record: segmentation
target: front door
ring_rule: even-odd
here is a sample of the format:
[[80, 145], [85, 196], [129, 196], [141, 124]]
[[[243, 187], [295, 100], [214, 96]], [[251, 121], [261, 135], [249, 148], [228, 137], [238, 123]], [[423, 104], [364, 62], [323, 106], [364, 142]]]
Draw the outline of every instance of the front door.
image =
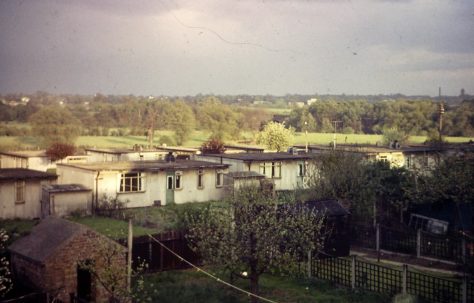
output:
[[165, 205], [174, 204], [174, 181], [175, 173], [173, 172], [167, 172], [166, 179], [166, 200]]

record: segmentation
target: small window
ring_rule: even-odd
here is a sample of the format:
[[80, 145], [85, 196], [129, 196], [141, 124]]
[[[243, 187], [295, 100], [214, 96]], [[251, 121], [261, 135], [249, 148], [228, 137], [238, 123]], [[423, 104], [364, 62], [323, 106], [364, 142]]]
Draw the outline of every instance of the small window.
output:
[[204, 173], [203, 169], [199, 169], [197, 173], [197, 188], [199, 189], [203, 189], [204, 187], [203, 179], [204, 177]]
[[181, 173], [180, 171], [175, 173], [175, 189], [182, 189], [182, 171]]
[[172, 190], [174, 188], [173, 185], [173, 176], [167, 176], [167, 188], [168, 190]]
[[299, 175], [301, 177], [305, 175], [305, 164], [303, 163], [298, 163], [298, 177]]
[[217, 172], [216, 170], [216, 187], [222, 187], [223, 185], [223, 172], [222, 170], [218, 170]]
[[270, 178], [281, 178], [281, 162], [267, 162], [265, 163], [261, 163], [260, 166], [260, 173], [261, 173], [267, 177]]
[[120, 185], [119, 192], [125, 193], [128, 192], [136, 192], [143, 191], [144, 189], [143, 182], [144, 176], [145, 175], [139, 172], [131, 172], [129, 173], [125, 173], [121, 174], [120, 181]]
[[26, 186], [25, 181], [19, 181], [15, 182], [15, 203], [24, 203], [25, 201], [25, 192]]

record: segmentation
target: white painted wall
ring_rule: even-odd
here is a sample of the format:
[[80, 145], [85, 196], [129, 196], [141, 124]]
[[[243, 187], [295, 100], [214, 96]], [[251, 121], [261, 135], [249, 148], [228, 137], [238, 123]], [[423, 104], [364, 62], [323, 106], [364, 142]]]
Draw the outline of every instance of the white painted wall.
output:
[[50, 198], [50, 207], [51, 215], [55, 215], [61, 217], [66, 216], [71, 214], [71, 212], [79, 210], [84, 211], [87, 213], [90, 213], [91, 207], [91, 202], [92, 197], [91, 192], [84, 191], [82, 192], [73, 192], [55, 193], [51, 193]]
[[[142, 207], [154, 205], [154, 201], [160, 200], [162, 206], [167, 204], [166, 198], [167, 182], [165, 171], [153, 172], [144, 172], [144, 187], [142, 192], [119, 193], [121, 171], [102, 171], [99, 175], [97, 184], [99, 201], [105, 196], [111, 198], [116, 198], [120, 201], [126, 204], [126, 207]], [[182, 189], [174, 189], [174, 203], [179, 204], [190, 202], [201, 202], [222, 199], [225, 195], [224, 187], [216, 187], [216, 169], [204, 169], [203, 182], [204, 188], [198, 189], [198, 169], [183, 170], [181, 178], [182, 185]], [[60, 184], [68, 184], [70, 183], [81, 184], [89, 188], [93, 189], [92, 200], [96, 198], [96, 184], [97, 172], [87, 170], [75, 167], [64, 165], [59, 165], [57, 170]]]
[[4, 182], [0, 183], [0, 219], [10, 219], [19, 218], [24, 219], [39, 218], [41, 215], [41, 194], [42, 196], [41, 185], [54, 184], [54, 181], [49, 181], [45, 180], [41, 181], [37, 180], [26, 180], [25, 183], [26, 188], [25, 193], [25, 203], [15, 203], [16, 197], [15, 182]]

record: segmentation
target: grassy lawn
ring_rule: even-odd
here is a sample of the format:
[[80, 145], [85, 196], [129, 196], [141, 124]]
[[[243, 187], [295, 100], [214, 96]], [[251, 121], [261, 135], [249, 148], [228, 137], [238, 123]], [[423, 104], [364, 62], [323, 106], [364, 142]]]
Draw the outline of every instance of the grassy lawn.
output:
[[[249, 302], [248, 296], [230, 288], [194, 270], [184, 270], [180, 271], [171, 271], [158, 273], [147, 275], [145, 280], [147, 289], [151, 290], [152, 302], [174, 302], [178, 303], [183, 302], [210, 302], [226, 302], [245, 303]], [[293, 302], [316, 302], [320, 303], [327, 302], [365, 302], [369, 303], [374, 302], [389, 302], [390, 300], [386, 297], [366, 292], [353, 292], [349, 290], [335, 286], [329, 283], [313, 280], [299, 279], [269, 275], [263, 275], [260, 282], [260, 295], [280, 303]], [[239, 280], [234, 283], [244, 289], [248, 289], [248, 281], [244, 280]], [[221, 279], [228, 280], [226, 276], [220, 276]]]
[[[113, 239], [118, 239], [126, 237], [128, 232], [128, 222], [120, 220], [104, 217], [78, 217], [70, 218], [70, 220], [87, 226], [92, 229]], [[146, 235], [149, 233], [153, 234], [159, 232], [159, 230], [153, 228], [149, 228], [135, 225], [133, 227], [133, 232], [134, 236], [141, 236]]]
[[29, 234], [31, 230], [39, 221], [38, 220], [14, 219], [12, 220], [0, 220], [0, 228], [5, 229], [9, 237], [8, 245], [17, 239]]
[[[145, 136], [80, 136], [76, 142], [77, 146], [87, 147], [108, 148], [116, 147], [120, 148], [131, 147], [136, 144], [143, 145], [147, 145], [148, 143]], [[2, 136], [0, 139], [0, 150], [33, 148], [37, 146], [39, 142], [35, 137], [10, 137]], [[336, 134], [337, 143], [341, 144], [345, 143], [354, 144], [374, 144], [382, 142], [382, 135], [350, 134]], [[307, 138], [304, 133], [296, 133], [294, 139], [294, 144], [305, 144], [307, 140], [309, 144], [328, 144], [333, 141], [334, 134], [330, 133], [308, 133]], [[183, 144], [187, 147], [199, 147], [209, 137], [210, 133], [203, 131], [194, 131], [189, 140]], [[156, 132], [154, 144], [158, 145], [159, 137], [165, 135], [170, 137], [174, 136], [173, 132], [168, 130], [160, 130]], [[474, 139], [474, 137], [444, 137], [449, 142], [467, 142]], [[423, 143], [427, 138], [423, 136], [410, 136], [410, 143]], [[240, 140], [252, 141], [254, 136], [251, 132], [242, 132]], [[228, 141], [225, 143], [238, 143], [238, 141]]]

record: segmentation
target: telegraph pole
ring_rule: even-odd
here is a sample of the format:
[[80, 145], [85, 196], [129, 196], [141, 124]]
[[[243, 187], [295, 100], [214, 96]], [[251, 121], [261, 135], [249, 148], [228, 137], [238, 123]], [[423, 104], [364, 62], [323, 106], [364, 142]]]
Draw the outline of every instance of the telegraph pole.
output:
[[338, 123], [342, 123], [342, 121], [334, 120], [331, 122], [334, 124], [334, 128], [333, 143], [333, 149], [336, 150], [336, 139], [337, 127]]
[[445, 112], [444, 108], [444, 104], [441, 98], [441, 87], [439, 87], [439, 105], [438, 109], [439, 119], [439, 141], [442, 142], [442, 128], [443, 116]]

